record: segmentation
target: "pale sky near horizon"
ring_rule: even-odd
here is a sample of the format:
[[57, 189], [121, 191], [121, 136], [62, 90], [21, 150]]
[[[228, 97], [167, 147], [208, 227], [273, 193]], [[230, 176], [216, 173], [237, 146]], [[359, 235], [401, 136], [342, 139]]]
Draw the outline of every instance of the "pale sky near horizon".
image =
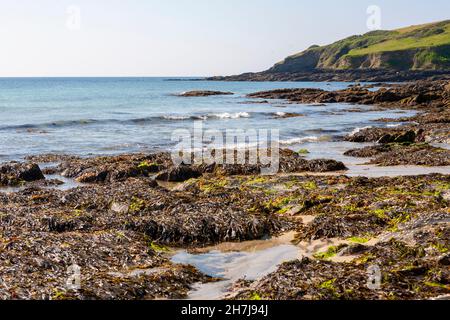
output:
[[446, 0], [313, 0], [103, 0], [0, 0], [0, 77], [29, 76], [198, 76], [225, 75], [264, 70], [287, 56], [303, 50], [314, 44], [327, 44], [350, 35], [368, 32], [366, 11], [369, 5], [378, 5], [381, 10], [381, 29], [390, 29], [436, 21], [450, 19], [450, 1]]

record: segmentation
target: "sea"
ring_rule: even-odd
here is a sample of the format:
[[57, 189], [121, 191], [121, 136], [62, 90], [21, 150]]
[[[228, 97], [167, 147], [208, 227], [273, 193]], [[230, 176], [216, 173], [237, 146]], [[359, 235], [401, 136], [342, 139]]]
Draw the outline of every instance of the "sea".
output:
[[[20, 160], [31, 155], [54, 153], [87, 156], [142, 152], [147, 153], [172, 150], [177, 143], [173, 138], [174, 131], [181, 129], [192, 131], [199, 121], [205, 130], [211, 129], [223, 131], [237, 129], [278, 130], [281, 148], [308, 148], [314, 158], [329, 157], [341, 154], [350, 146], [340, 141], [342, 137], [365, 127], [384, 126], [395, 126], [399, 124], [374, 121], [380, 118], [394, 118], [412, 116], [414, 112], [395, 110], [384, 111], [370, 106], [359, 106], [348, 104], [291, 104], [281, 100], [272, 100], [267, 103], [257, 103], [262, 99], [249, 99], [247, 93], [284, 88], [317, 88], [325, 90], [342, 90], [353, 83], [329, 82], [231, 82], [207, 81], [198, 78], [0, 78], [0, 161]], [[234, 95], [183, 98], [179, 94], [192, 90], [209, 90], [233, 92]], [[283, 118], [287, 113], [298, 113], [299, 117]]]

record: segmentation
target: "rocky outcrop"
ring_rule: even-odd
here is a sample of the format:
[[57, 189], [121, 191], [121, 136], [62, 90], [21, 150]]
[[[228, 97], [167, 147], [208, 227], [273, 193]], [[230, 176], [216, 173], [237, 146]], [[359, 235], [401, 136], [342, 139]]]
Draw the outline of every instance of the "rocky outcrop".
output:
[[366, 128], [348, 136], [344, 139], [347, 141], [364, 143], [365, 142], [375, 142], [383, 144], [390, 143], [405, 143], [422, 142], [423, 140], [419, 138], [422, 136], [423, 131], [419, 129], [417, 132], [412, 130], [408, 128]]
[[181, 182], [186, 181], [193, 178], [197, 178], [201, 176], [203, 172], [202, 168], [193, 166], [181, 165], [182, 166], [174, 167], [170, 168], [160, 173], [156, 177], [156, 179], [161, 181], [176, 182]]
[[405, 109], [418, 108], [424, 106], [428, 108], [445, 108], [450, 105], [450, 94], [445, 87], [450, 83], [447, 81], [419, 81], [414, 83], [402, 85], [380, 85], [380, 90], [370, 90], [371, 88], [359, 85], [351, 86], [346, 89], [335, 91], [329, 91], [318, 89], [301, 88], [281, 89], [252, 93], [248, 95], [249, 98], [270, 99], [283, 99], [295, 103], [309, 104], [310, 103], [347, 103], [369, 105], [376, 105], [386, 107], [404, 108]]
[[427, 166], [450, 166], [450, 150], [434, 147], [427, 144], [385, 144], [381, 145], [370, 146], [360, 149], [349, 150], [344, 154], [348, 156], [366, 158], [373, 158], [367, 163], [383, 166], [410, 165]]
[[219, 76], [207, 78], [207, 80], [214, 81], [276, 81], [314, 82], [400, 82], [404, 82], [422, 80], [434, 80], [445, 79], [450, 80], [450, 76], [448, 71], [432, 70], [414, 70], [402, 71], [380, 70], [319, 70], [317, 69], [313, 71], [293, 72], [275, 72], [247, 73], [241, 75], [229, 76]]
[[134, 177], [148, 177], [168, 168], [171, 164], [171, 157], [169, 153], [162, 153], [146, 155], [142, 154], [123, 155], [107, 157], [79, 158], [68, 158], [61, 162], [57, 168], [53, 168], [54, 171], [61, 173], [64, 177], [72, 178], [82, 183], [104, 183], [118, 181], [122, 181]]
[[205, 91], [190, 91], [179, 94], [178, 96], [183, 97], [205, 97], [209, 96], [228, 95], [232, 95], [235, 93], [229, 92], [213, 91], [209, 91], [207, 90]]
[[[223, 150], [224, 164], [213, 163], [211, 164], [201, 163], [189, 165], [183, 164], [178, 166], [174, 165], [170, 154], [165, 152], [146, 155], [142, 154], [135, 154], [106, 157], [80, 158], [69, 158], [50, 170], [54, 173], [59, 173], [66, 177], [72, 178], [81, 183], [108, 183], [141, 177], [170, 182], [181, 182], [207, 174], [211, 174], [219, 176], [244, 175], [260, 174], [267, 166], [260, 163], [252, 164], [249, 160], [249, 151], [245, 153], [245, 164], [226, 164], [227, 153], [232, 151]], [[280, 149], [279, 154], [279, 172], [286, 173], [343, 171], [347, 169], [342, 162], [326, 159], [306, 160], [302, 155], [287, 149]]]
[[24, 182], [29, 182], [46, 179], [38, 165], [34, 163], [9, 163], [0, 166], [0, 186], [16, 186]]

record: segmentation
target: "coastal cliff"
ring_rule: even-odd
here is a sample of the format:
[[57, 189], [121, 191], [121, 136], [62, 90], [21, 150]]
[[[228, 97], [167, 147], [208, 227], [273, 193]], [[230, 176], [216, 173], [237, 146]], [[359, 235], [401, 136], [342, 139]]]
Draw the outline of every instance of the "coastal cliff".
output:
[[209, 80], [274, 81], [406, 81], [433, 78], [448, 78], [450, 70], [450, 20], [388, 31], [381, 30], [369, 32], [363, 35], [355, 35], [325, 46], [314, 45], [304, 51], [288, 57], [268, 70], [258, 73], [246, 73], [241, 75], [226, 77], [214, 77]]

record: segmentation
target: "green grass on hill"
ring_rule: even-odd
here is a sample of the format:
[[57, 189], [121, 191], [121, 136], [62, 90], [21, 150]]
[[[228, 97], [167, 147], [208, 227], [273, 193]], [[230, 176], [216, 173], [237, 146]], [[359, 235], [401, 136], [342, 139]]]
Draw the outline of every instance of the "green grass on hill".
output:
[[385, 52], [405, 50], [428, 47], [433, 47], [450, 44], [450, 21], [445, 24], [438, 24], [431, 27], [417, 28], [412, 27], [398, 30], [400, 31], [393, 31], [398, 35], [394, 35], [393, 39], [382, 41], [363, 48], [353, 49], [348, 53], [348, 56], [360, 56], [380, 52]]
[[275, 72], [294, 72], [309, 71], [317, 69], [338, 69], [342, 70], [374, 68], [400, 70], [450, 70], [450, 20], [439, 22], [413, 26], [390, 31], [380, 30], [369, 32], [363, 35], [355, 35], [324, 46], [315, 45], [304, 51], [288, 57], [283, 61], [275, 65], [270, 71]]

